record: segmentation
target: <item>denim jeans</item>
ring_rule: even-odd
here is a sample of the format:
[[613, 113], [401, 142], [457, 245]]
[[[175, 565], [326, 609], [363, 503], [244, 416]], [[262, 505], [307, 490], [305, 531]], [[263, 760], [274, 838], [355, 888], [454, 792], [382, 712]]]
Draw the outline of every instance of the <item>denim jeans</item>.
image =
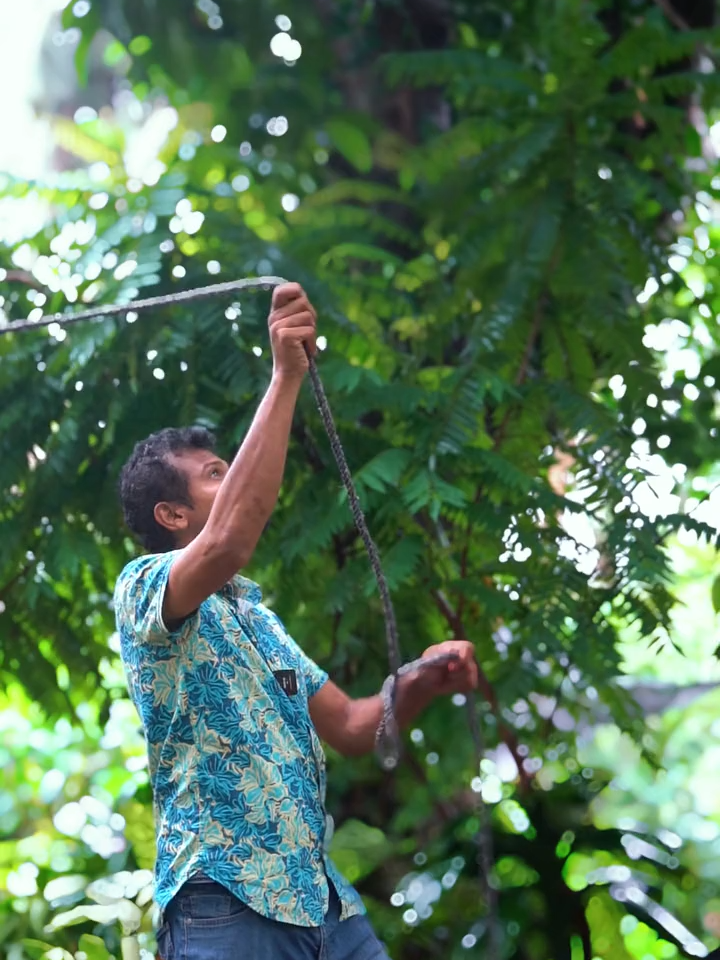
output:
[[390, 960], [365, 916], [356, 916], [340, 922], [340, 901], [331, 883], [329, 909], [322, 927], [307, 928], [270, 920], [258, 914], [235, 897], [222, 886], [207, 878], [195, 878], [185, 884], [165, 911], [164, 922], [158, 934], [158, 949], [161, 960]]

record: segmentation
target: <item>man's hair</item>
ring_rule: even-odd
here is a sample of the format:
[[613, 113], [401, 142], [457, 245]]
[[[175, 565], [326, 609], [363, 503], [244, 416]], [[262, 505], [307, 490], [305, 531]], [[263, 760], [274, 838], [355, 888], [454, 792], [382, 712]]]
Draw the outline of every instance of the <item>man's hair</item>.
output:
[[168, 552], [176, 547], [172, 532], [157, 522], [154, 515], [154, 507], [161, 502], [176, 502], [192, 508], [187, 478], [184, 472], [171, 462], [170, 455], [192, 450], [202, 450], [215, 451], [215, 436], [205, 428], [196, 426], [185, 428], [167, 428], [153, 434], [135, 445], [134, 450], [122, 469], [119, 484], [119, 493], [125, 521], [130, 530], [147, 550], [154, 553]]

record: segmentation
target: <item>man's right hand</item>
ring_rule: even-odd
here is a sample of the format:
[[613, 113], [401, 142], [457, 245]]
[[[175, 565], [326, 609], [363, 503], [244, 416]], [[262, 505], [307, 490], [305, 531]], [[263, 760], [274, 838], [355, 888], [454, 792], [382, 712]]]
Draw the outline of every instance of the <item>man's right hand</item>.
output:
[[301, 286], [296, 283], [287, 283], [275, 288], [272, 298], [272, 307], [268, 321], [273, 357], [274, 373], [281, 376], [302, 379], [308, 368], [308, 355], [316, 356], [316, 329], [317, 315]]

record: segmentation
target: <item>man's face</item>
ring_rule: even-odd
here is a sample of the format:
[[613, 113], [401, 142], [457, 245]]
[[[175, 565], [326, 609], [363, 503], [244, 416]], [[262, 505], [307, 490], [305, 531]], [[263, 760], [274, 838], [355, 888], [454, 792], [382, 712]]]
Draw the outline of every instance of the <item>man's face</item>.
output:
[[205, 526], [219, 488], [228, 470], [228, 464], [211, 451], [194, 449], [171, 455], [170, 460], [187, 478], [189, 498], [192, 505], [191, 509], [180, 504], [175, 507], [177, 513], [182, 519], [183, 523], [176, 535], [179, 545], [184, 546], [193, 540]]

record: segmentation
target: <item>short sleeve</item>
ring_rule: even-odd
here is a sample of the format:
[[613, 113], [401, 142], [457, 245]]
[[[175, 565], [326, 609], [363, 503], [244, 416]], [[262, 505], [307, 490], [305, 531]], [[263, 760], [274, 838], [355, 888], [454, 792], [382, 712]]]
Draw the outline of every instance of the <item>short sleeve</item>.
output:
[[330, 676], [300, 649], [300, 648], [290, 637], [290, 642], [297, 648], [299, 661], [301, 670], [305, 678], [308, 700], [315, 696], [328, 680]]
[[162, 609], [171, 567], [177, 551], [172, 551], [167, 553], [142, 557], [133, 561], [124, 568], [116, 584], [114, 602], [117, 626], [120, 633], [127, 632], [139, 640], [150, 643], [165, 641], [178, 631], [169, 631], [163, 620]]

